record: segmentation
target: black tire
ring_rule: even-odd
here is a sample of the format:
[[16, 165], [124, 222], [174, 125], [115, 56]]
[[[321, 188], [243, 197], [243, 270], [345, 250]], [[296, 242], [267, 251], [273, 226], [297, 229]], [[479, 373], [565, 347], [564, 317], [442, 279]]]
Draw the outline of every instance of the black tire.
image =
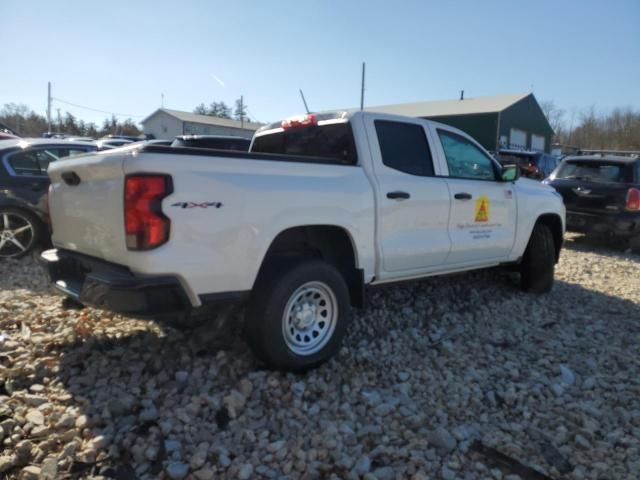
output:
[[[292, 265], [280, 264], [264, 270], [256, 284], [246, 312], [244, 328], [245, 334], [254, 354], [270, 368], [289, 371], [306, 371], [323, 363], [338, 351], [351, 316], [351, 310], [347, 285], [341, 273], [334, 266], [319, 260], [310, 260]], [[291, 312], [297, 308], [302, 309], [296, 314], [304, 317], [295, 317]]]
[[633, 253], [640, 254], [640, 235], [633, 237], [629, 240], [629, 247]]
[[[25, 210], [11, 207], [0, 207], [0, 245], [0, 259], [15, 258], [20, 258], [31, 253], [35, 247], [41, 245], [44, 228], [41, 221], [33, 214]], [[2, 241], [3, 232], [7, 230], [14, 232], [26, 226], [30, 228], [30, 236], [28, 230], [16, 233], [14, 238], [25, 248], [22, 249], [9, 240]], [[7, 229], [5, 223], [5, 217], [9, 219], [9, 228]]]
[[556, 256], [553, 235], [549, 227], [543, 224], [536, 224], [533, 230], [522, 260], [520, 267], [521, 287], [524, 291], [532, 293], [540, 294], [549, 292], [552, 288], [554, 280], [554, 272], [556, 260]]

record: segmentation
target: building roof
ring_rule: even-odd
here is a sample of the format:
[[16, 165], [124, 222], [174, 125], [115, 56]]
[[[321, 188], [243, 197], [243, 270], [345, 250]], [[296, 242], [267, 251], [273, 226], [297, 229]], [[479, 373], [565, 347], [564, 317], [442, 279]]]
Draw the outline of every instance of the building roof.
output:
[[142, 125], [152, 117], [161, 112], [168, 114], [184, 122], [188, 122], [195, 123], [218, 126], [250, 130], [256, 130], [261, 127], [261, 124], [252, 122], [245, 121], [243, 127], [239, 120], [229, 119], [197, 114], [189, 112], [160, 108], [141, 121]]
[[482, 97], [469, 98], [439, 101], [433, 101], [366, 107], [365, 110], [370, 111], [402, 115], [413, 117], [432, 117], [454, 115], [458, 115], [501, 112], [512, 105], [532, 94], [530, 93], [521, 93], [517, 94]]

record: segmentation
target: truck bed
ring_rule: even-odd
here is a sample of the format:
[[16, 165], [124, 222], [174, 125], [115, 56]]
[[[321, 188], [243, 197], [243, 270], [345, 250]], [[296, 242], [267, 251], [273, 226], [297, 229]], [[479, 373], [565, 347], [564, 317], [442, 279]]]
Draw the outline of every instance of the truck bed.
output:
[[[213, 292], [230, 292], [250, 289], [269, 245], [278, 234], [291, 226], [317, 224], [320, 219], [330, 218], [355, 234], [354, 243], [362, 246], [362, 254], [375, 259], [371, 240], [374, 236], [374, 204], [372, 187], [362, 169], [325, 158], [303, 157], [149, 145], [119, 149], [52, 163], [49, 172], [52, 183], [50, 205], [53, 228], [52, 240], [56, 248], [80, 253], [128, 267], [138, 275], [170, 275], [180, 278], [189, 277], [191, 299], [196, 305], [198, 295]], [[126, 176], [142, 173], [171, 175], [173, 193], [162, 200], [161, 210], [170, 220], [170, 237], [167, 243], [150, 251], [132, 251], [127, 249], [124, 225], [124, 184]], [[75, 185], [68, 185], [61, 176], [74, 173], [81, 180]]]

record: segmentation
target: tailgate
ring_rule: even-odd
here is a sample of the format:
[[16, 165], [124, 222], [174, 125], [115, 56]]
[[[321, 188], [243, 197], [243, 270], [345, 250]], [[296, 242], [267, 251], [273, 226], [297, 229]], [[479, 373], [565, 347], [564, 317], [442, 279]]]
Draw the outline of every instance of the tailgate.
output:
[[68, 160], [51, 163], [48, 172], [52, 184], [49, 199], [49, 207], [53, 231], [52, 238], [54, 246], [107, 260], [121, 258], [126, 251], [123, 212], [124, 178], [123, 167], [124, 155], [121, 151], [117, 153], [98, 153], [85, 155]]
[[629, 185], [616, 183], [608, 184], [584, 181], [562, 180], [554, 180], [552, 184], [555, 189], [562, 195], [567, 210], [572, 211], [578, 211], [588, 213], [617, 213], [625, 210], [626, 196]]

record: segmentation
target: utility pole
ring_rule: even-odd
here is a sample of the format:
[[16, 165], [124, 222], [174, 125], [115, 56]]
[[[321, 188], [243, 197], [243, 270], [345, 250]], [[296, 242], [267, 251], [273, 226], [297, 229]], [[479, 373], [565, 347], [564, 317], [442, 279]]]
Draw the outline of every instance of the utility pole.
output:
[[58, 132], [61, 132], [62, 128], [62, 120], [60, 112], [60, 108], [57, 108], [57, 117], [58, 129], [57, 127]]
[[240, 105], [241, 123], [241, 129], [243, 129], [244, 121], [244, 108], [243, 101], [243, 97], [241, 94], [240, 101]]
[[161, 108], [164, 108], [164, 93], [161, 93]]
[[51, 132], [51, 83], [49, 80], [48, 84], [48, 88], [47, 107], [47, 116], [48, 132]]
[[362, 72], [361, 91], [361, 95], [360, 110], [363, 111], [364, 102], [365, 84], [365, 62], [363, 62], [362, 67]]

